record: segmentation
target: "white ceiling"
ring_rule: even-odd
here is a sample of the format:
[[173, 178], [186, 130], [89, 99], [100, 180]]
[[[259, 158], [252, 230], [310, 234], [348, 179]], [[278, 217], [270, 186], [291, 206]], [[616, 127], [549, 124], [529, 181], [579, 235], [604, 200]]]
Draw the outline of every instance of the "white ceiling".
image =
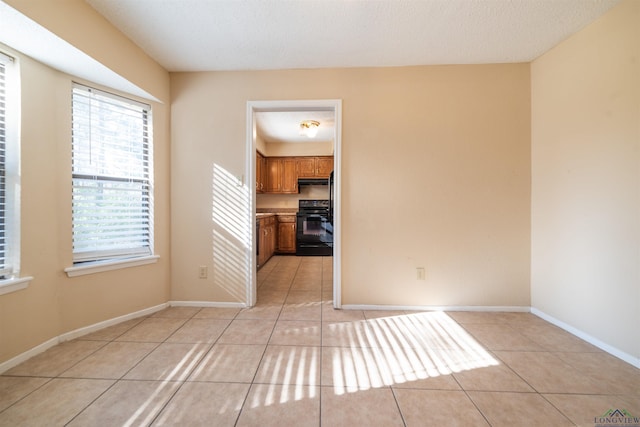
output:
[[85, 0], [169, 71], [198, 71], [379, 66], [529, 62], [600, 16], [620, 0]]
[[[616, 4], [620, 0], [85, 0], [165, 68], [171, 72], [308, 68], [529, 62], [596, 19]], [[298, 133], [301, 120], [315, 119], [321, 122], [319, 134], [313, 141], [333, 141], [333, 112], [288, 111], [259, 113], [256, 117], [257, 130], [267, 142], [302, 142], [309, 140]]]
[[[267, 142], [282, 142], [293, 143], [316, 142], [333, 142], [335, 134], [335, 115], [333, 110], [329, 111], [310, 111], [299, 110], [295, 111], [279, 111], [259, 112], [255, 113], [256, 129], [258, 134]], [[313, 139], [300, 134], [300, 123], [307, 120], [315, 120], [319, 122], [318, 133]]]

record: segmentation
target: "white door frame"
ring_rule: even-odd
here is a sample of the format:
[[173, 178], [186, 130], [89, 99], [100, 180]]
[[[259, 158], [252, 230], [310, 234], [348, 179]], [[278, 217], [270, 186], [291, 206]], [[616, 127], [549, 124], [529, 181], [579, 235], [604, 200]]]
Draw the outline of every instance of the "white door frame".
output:
[[255, 188], [256, 174], [256, 141], [255, 134], [256, 130], [255, 113], [259, 112], [296, 111], [316, 111], [320, 110], [333, 111], [335, 120], [334, 153], [334, 225], [333, 272], [333, 302], [334, 308], [341, 308], [341, 172], [341, 136], [342, 100], [313, 100], [251, 101], [247, 101], [246, 158], [246, 174], [248, 178], [247, 185], [251, 186], [250, 215], [250, 222], [249, 227], [252, 243], [249, 258], [249, 278], [246, 291], [246, 305], [250, 307], [255, 305], [257, 291], [256, 228], [256, 192]]

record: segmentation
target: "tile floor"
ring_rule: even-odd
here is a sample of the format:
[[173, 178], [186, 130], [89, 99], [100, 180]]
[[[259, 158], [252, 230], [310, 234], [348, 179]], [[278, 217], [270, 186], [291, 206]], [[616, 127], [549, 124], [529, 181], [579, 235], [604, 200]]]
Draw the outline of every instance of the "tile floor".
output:
[[251, 309], [173, 307], [144, 318], [132, 320], [59, 345], [0, 375], [0, 426], [136, 426], [140, 425], [207, 426], [526, 426], [594, 426], [594, 418], [611, 409], [623, 409], [640, 417], [640, 371], [528, 313], [338, 311], [332, 309], [331, 257], [275, 257], [259, 271], [258, 305]]

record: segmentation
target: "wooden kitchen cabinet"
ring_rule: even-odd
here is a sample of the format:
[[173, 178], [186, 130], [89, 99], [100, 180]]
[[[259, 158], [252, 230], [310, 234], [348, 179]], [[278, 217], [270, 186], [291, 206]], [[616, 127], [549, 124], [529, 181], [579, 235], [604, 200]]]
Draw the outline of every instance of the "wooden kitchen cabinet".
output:
[[315, 158], [313, 157], [300, 157], [296, 159], [297, 165], [297, 169], [298, 177], [306, 178], [307, 177], [315, 177], [315, 169], [316, 171]]
[[330, 174], [334, 168], [334, 159], [331, 155], [331, 157], [316, 157], [316, 176], [322, 178], [329, 178]]
[[290, 194], [298, 192], [297, 183], [297, 166], [295, 158], [291, 157], [265, 157], [266, 187], [264, 192], [269, 193]]
[[276, 226], [277, 224], [276, 215], [269, 216], [259, 219], [260, 225], [260, 234], [258, 237], [258, 266], [260, 267], [264, 265], [271, 257], [275, 253], [277, 244], [277, 237]]
[[256, 151], [256, 193], [263, 193], [265, 190], [265, 157], [261, 153]]
[[278, 229], [277, 248], [276, 252], [281, 253], [296, 253], [296, 215], [278, 215]]
[[314, 157], [296, 157], [297, 169], [298, 178], [328, 178], [333, 168], [333, 164], [334, 160], [333, 156], [318, 156]]

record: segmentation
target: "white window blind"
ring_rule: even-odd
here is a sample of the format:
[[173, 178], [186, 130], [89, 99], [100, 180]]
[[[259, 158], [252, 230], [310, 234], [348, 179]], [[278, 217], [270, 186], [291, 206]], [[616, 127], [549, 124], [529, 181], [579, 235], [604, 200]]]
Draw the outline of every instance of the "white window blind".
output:
[[12, 57], [0, 53], [0, 279], [10, 278], [17, 274], [19, 262], [16, 258], [17, 236], [18, 227], [15, 216], [17, 197], [15, 193], [16, 186], [11, 184], [14, 179], [16, 162], [12, 159], [18, 154], [16, 148], [12, 143], [11, 133], [15, 134], [16, 129], [10, 128], [16, 124], [18, 109], [15, 104], [10, 102], [10, 90], [9, 81], [14, 61]]
[[7, 262], [6, 227], [6, 171], [6, 116], [6, 91], [5, 74], [7, 62], [2, 55], [0, 58], [0, 277], [5, 278], [12, 268]]
[[150, 106], [141, 103], [77, 84], [73, 86], [72, 111], [73, 250], [73, 263], [152, 255], [152, 205], [151, 201], [152, 151], [150, 132]]

